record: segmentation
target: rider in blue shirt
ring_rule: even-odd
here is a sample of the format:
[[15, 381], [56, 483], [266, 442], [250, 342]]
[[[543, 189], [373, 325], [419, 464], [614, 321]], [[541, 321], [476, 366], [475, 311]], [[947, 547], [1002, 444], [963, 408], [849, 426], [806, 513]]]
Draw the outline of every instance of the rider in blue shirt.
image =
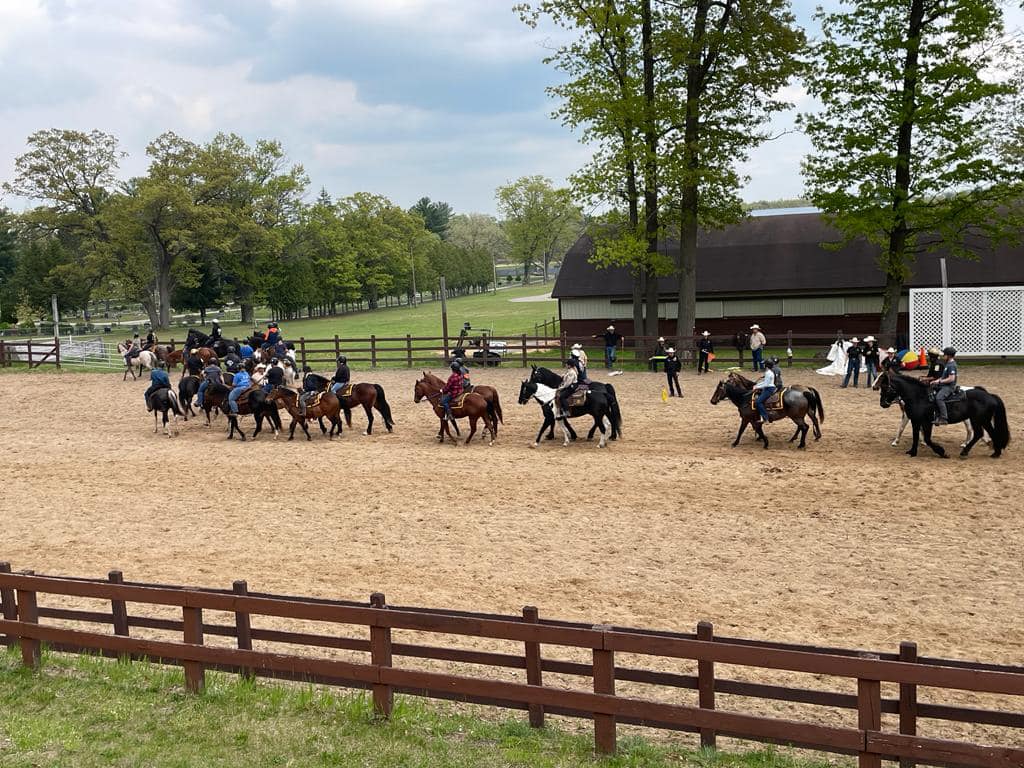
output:
[[769, 359], [762, 361], [765, 368], [763, 379], [756, 384], [753, 389], [760, 392], [756, 402], [757, 408], [762, 418], [763, 424], [767, 424], [770, 420], [765, 404], [768, 400], [776, 391], [774, 364], [773, 359]]
[[148, 412], [153, 410], [150, 400], [150, 396], [157, 391], [164, 388], [171, 389], [171, 383], [168, 374], [163, 368], [163, 363], [158, 363], [158, 367], [152, 370], [150, 376], [151, 383], [145, 392], [144, 396]]
[[232, 414], [238, 415], [238, 407], [237, 400], [252, 384], [250, 373], [245, 368], [241, 368], [233, 377], [233, 387], [228, 397], [229, 405]]

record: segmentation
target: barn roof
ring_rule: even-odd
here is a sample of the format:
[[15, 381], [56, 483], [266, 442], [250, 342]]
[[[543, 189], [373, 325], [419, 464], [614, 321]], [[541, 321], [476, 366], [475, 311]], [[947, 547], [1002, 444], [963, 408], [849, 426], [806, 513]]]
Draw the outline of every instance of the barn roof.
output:
[[[698, 238], [697, 293], [702, 296], [795, 293], [880, 293], [886, 279], [876, 263], [879, 248], [859, 239], [837, 251], [824, 248], [821, 243], [839, 242], [839, 232], [827, 224], [819, 212], [752, 217], [727, 229], [701, 232]], [[598, 269], [588, 261], [594, 247], [591, 238], [584, 234], [567, 252], [551, 295], [556, 298], [632, 295], [632, 279], [627, 268]], [[986, 250], [977, 261], [948, 259], [947, 266], [949, 284], [954, 286], [1024, 284], [1024, 246], [1016, 245]], [[907, 287], [931, 287], [941, 285], [939, 259], [943, 252], [920, 256]], [[673, 295], [679, 290], [677, 275], [658, 279], [659, 295]], [[663, 252], [675, 254], [679, 244], [670, 241], [662, 247]]]

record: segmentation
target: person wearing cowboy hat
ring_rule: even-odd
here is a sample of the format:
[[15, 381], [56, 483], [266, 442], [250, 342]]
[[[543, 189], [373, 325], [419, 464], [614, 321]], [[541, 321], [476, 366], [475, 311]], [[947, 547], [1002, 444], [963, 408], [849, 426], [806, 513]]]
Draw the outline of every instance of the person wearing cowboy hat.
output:
[[714, 353], [714, 345], [711, 339], [711, 333], [705, 329], [702, 333], [697, 345], [699, 356], [698, 355], [697, 374], [709, 373], [709, 365], [710, 355]]
[[866, 367], [867, 387], [871, 388], [875, 378], [880, 368], [880, 351], [873, 335], [869, 335], [864, 338], [863, 343], [863, 354]]
[[888, 370], [890, 369], [898, 371], [902, 368], [902, 363], [897, 359], [896, 354], [897, 350], [893, 347], [890, 347], [885, 350], [885, 357], [880, 360], [880, 370]]
[[750, 334], [749, 343], [752, 354], [752, 358], [753, 370], [756, 372], [764, 370], [763, 354], [766, 343], [766, 338], [759, 325], [756, 323], [750, 326]]
[[862, 357], [864, 353], [864, 346], [858, 337], [853, 337], [850, 341], [850, 346], [846, 348], [847, 360], [847, 370], [841, 388], [847, 388], [852, 374], [854, 388], [858, 387], [859, 371]]
[[664, 361], [666, 356], [666, 343], [664, 337], [659, 337], [656, 346], [652, 355], [649, 359], [650, 371], [657, 371], [658, 364]]
[[664, 369], [668, 380], [669, 396], [676, 396], [681, 398], [683, 395], [679, 382], [678, 375], [681, 369], [682, 365], [673, 347], [669, 347], [666, 351], [666, 356], [664, 362]]
[[941, 377], [945, 366], [943, 362], [940, 358], [941, 352], [937, 347], [931, 347], [927, 353], [928, 367], [925, 377], [921, 380], [925, 383], [929, 383]]
[[614, 326], [610, 324], [606, 329], [605, 333], [599, 335], [595, 335], [591, 338], [603, 338], [605, 349], [605, 360], [606, 368], [610, 370], [612, 369], [616, 360], [616, 351], [623, 338], [621, 334], [617, 333]]
[[586, 365], [586, 359], [585, 354], [582, 349], [573, 348], [570, 352], [570, 358], [575, 361], [580, 383], [589, 383]]
[[561, 382], [556, 392], [559, 409], [558, 416], [569, 413], [569, 402], [576, 389], [579, 382], [579, 364], [578, 359], [571, 356], [565, 362], [566, 369]]
[[199, 348], [193, 348], [185, 360], [186, 375], [200, 376], [204, 367], [204, 362], [199, 355]]
[[585, 373], [588, 366], [588, 357], [582, 345], [578, 343], [574, 343], [571, 348], [571, 355], [577, 358], [580, 362], [581, 370]]

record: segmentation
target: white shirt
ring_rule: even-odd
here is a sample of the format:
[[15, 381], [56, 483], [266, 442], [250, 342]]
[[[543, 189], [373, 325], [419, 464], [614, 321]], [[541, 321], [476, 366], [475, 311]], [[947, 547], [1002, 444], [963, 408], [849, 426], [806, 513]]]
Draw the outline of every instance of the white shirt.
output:
[[763, 379], [754, 386], [754, 389], [764, 389], [775, 386], [775, 376], [774, 371], [770, 368], [766, 368], [765, 370]]

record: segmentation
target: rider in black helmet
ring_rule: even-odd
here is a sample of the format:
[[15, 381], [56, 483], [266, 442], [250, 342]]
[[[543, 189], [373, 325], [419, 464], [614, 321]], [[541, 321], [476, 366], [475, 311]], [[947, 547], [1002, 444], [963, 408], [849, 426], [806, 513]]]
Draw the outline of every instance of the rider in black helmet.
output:
[[269, 394], [274, 388], [284, 386], [285, 380], [285, 372], [283, 368], [280, 364], [278, 358], [271, 358], [270, 363], [266, 371], [264, 381], [264, 390]]
[[336, 394], [349, 384], [351, 376], [347, 363], [347, 357], [344, 355], [340, 355], [337, 359], [337, 367], [334, 375], [332, 379], [331, 391]]
[[458, 359], [451, 363], [450, 367], [452, 372], [442, 390], [442, 394], [440, 402], [445, 411], [447, 420], [454, 422], [454, 418], [451, 408], [451, 402], [463, 393], [465, 385], [464, 375], [462, 372], [462, 366]]

